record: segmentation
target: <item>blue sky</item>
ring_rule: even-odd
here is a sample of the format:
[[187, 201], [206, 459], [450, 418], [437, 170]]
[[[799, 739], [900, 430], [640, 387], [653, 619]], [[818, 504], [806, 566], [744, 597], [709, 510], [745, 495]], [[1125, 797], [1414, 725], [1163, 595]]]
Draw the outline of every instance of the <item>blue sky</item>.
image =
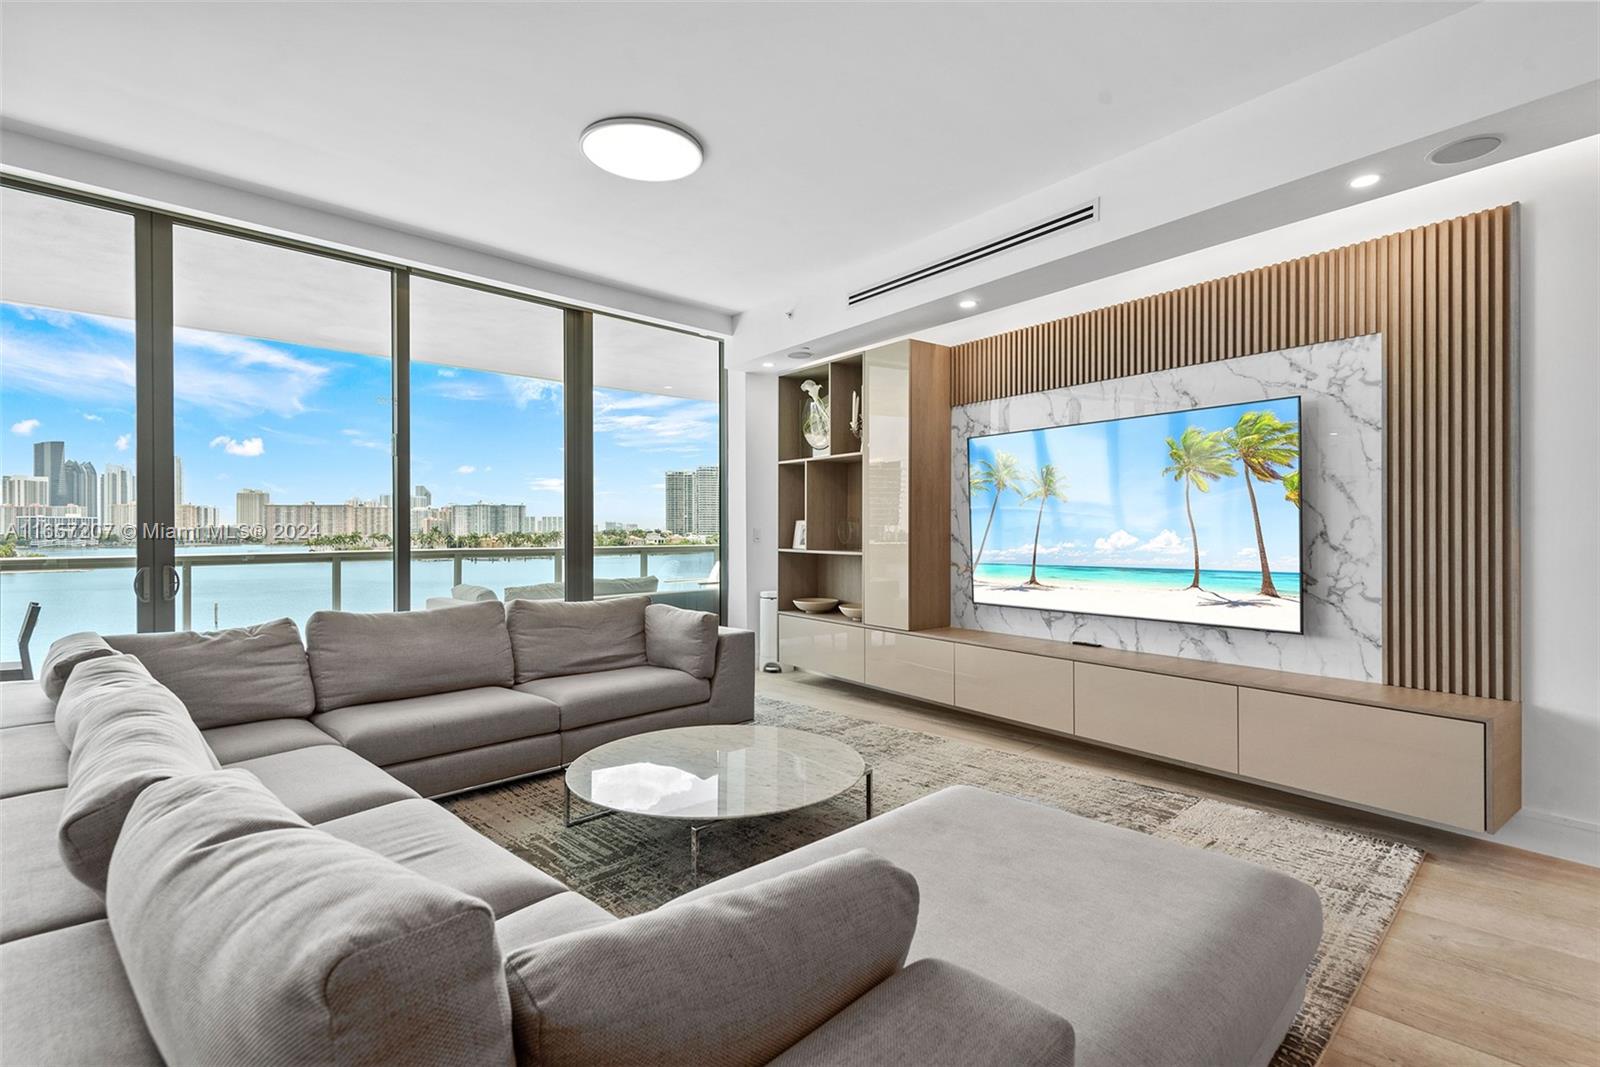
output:
[[[1176, 438], [1191, 424], [1210, 431], [1232, 425], [1245, 410], [1270, 410], [1286, 421], [1298, 422], [1297, 401], [1290, 399], [1180, 412], [975, 438], [968, 443], [972, 467], [1002, 451], [1012, 454], [1027, 471], [1052, 462], [1065, 477], [1067, 501], [1046, 504], [1040, 540], [1039, 563], [1086, 566], [1185, 567], [1192, 563], [1192, 543], [1183, 504], [1183, 485], [1161, 474], [1169, 462], [1166, 438]], [[1250, 506], [1242, 475], [1213, 482], [1209, 492], [1191, 494], [1203, 569], [1229, 570], [1259, 566]], [[982, 563], [1026, 563], [1031, 559], [1037, 506], [1010, 492], [1003, 494]], [[1270, 564], [1274, 570], [1298, 570], [1299, 510], [1285, 499], [1281, 485], [1255, 483]], [[994, 494], [974, 492], [972, 503], [973, 544], [976, 549], [989, 514]]]
[[[234, 519], [234, 495], [240, 487], [265, 488], [276, 502], [334, 502], [389, 492], [390, 368], [387, 360], [305, 346], [180, 329], [175, 336], [175, 442], [184, 463], [187, 502], [217, 506], [224, 522]], [[134, 467], [134, 351], [131, 322], [0, 303], [0, 473], [31, 474], [34, 441], [64, 440], [67, 458], [91, 461], [100, 472], [113, 463]], [[533, 515], [562, 513], [562, 392], [560, 383], [417, 363], [412, 370], [412, 480], [431, 489], [435, 504], [476, 502], [523, 503]], [[717, 405], [713, 402], [603, 389], [595, 391], [596, 519], [659, 526], [663, 521], [663, 472], [718, 463]]]

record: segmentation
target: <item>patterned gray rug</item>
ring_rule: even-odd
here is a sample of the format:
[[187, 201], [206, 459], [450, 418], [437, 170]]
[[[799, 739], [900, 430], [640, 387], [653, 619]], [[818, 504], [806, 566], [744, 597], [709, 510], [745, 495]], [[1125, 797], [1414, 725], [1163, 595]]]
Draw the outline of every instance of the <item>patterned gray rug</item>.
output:
[[[758, 696], [757, 721], [835, 736], [860, 751], [874, 769], [874, 808], [881, 813], [951, 784], [968, 784], [1045, 803], [1070, 812], [1202, 848], [1215, 849], [1288, 873], [1314, 886], [1322, 899], [1325, 928], [1321, 947], [1309, 973], [1305, 1004], [1274, 1061], [1274, 1067], [1311, 1067], [1326, 1046], [1370, 964], [1424, 854], [1401, 843], [1103, 775], [1065, 765]], [[445, 804], [478, 831], [622, 917], [649, 910], [689, 889], [687, 832], [681, 825], [621, 814], [563, 832], [563, 791], [559, 775], [552, 774], [455, 798]], [[792, 815], [721, 825], [702, 839], [701, 878], [708, 881], [778, 855], [857, 823], [863, 815], [859, 789]]]

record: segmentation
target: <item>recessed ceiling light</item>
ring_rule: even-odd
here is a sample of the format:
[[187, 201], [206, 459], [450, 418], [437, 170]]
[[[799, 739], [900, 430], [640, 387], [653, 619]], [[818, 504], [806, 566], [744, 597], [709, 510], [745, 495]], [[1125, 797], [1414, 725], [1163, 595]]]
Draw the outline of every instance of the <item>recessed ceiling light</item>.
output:
[[1349, 187], [1353, 189], [1365, 189], [1377, 185], [1381, 179], [1381, 175], [1374, 173], [1369, 173], [1360, 175], [1350, 180]]
[[978, 305], [977, 299], [968, 298], [958, 301], [958, 308], [964, 310], [970, 310], [975, 309]]
[[1492, 135], [1482, 135], [1462, 139], [1440, 147], [1428, 155], [1428, 161], [1438, 165], [1453, 165], [1479, 158], [1496, 150], [1503, 143], [1500, 137]]
[[762, 365], [765, 368], [772, 368], [776, 365], [772, 362], [768, 361], [769, 362], [763, 362]]
[[612, 174], [638, 181], [659, 182], [676, 180], [686, 177], [699, 169], [704, 157], [703, 148], [694, 136], [677, 126], [655, 119], [623, 116], [603, 119], [586, 128], [580, 138], [580, 147], [585, 156], [598, 167]]

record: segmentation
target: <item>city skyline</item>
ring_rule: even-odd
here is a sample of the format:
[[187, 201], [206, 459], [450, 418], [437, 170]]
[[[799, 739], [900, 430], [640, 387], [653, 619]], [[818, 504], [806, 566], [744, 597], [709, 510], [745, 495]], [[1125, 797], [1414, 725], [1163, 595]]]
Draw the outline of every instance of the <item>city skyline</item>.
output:
[[[390, 363], [384, 358], [182, 328], [176, 331], [174, 357], [174, 437], [184, 465], [180, 501], [215, 509], [223, 525], [238, 522], [236, 492], [253, 487], [282, 502], [376, 501], [389, 493]], [[99, 484], [110, 467], [135, 468], [132, 325], [119, 319], [0, 303], [0, 328], [8, 356], [0, 376], [6, 419], [0, 434], [0, 471], [13, 478], [31, 478], [33, 444], [63, 441], [61, 464], [92, 464], [97, 484], [93, 508], [103, 510]], [[527, 515], [546, 516], [563, 508], [562, 383], [420, 362], [412, 368], [412, 466], [415, 479], [452, 503], [521, 503]], [[596, 388], [594, 394], [595, 508], [596, 520], [642, 529], [665, 529], [666, 471], [715, 466], [718, 455], [718, 404], [685, 397]]]

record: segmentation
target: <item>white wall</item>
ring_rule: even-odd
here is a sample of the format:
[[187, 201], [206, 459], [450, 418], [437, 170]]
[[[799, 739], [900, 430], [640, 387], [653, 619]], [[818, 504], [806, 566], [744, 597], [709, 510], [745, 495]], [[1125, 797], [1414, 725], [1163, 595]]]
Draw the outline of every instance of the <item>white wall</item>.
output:
[[[1513, 201], [1521, 203], [1521, 464], [1524, 649], [1524, 809], [1493, 839], [1600, 865], [1600, 569], [1595, 560], [1600, 534], [1600, 482], [1592, 468], [1600, 448], [1600, 140], [1592, 137], [1083, 285], [1055, 294], [918, 333], [928, 341], [955, 343], [1198, 282]], [[757, 419], [745, 440], [751, 481], [765, 479], [769, 492], [776, 456], [775, 435]], [[776, 558], [768, 541], [761, 555]]]
[[757, 595], [761, 589], [775, 589], [777, 581], [776, 525], [778, 512], [776, 485], [777, 430], [776, 424], [777, 378], [771, 375], [754, 375], [731, 369], [728, 376], [729, 464], [728, 526], [729, 542], [726, 551], [730, 580], [728, 625], [755, 629], [758, 620]]

